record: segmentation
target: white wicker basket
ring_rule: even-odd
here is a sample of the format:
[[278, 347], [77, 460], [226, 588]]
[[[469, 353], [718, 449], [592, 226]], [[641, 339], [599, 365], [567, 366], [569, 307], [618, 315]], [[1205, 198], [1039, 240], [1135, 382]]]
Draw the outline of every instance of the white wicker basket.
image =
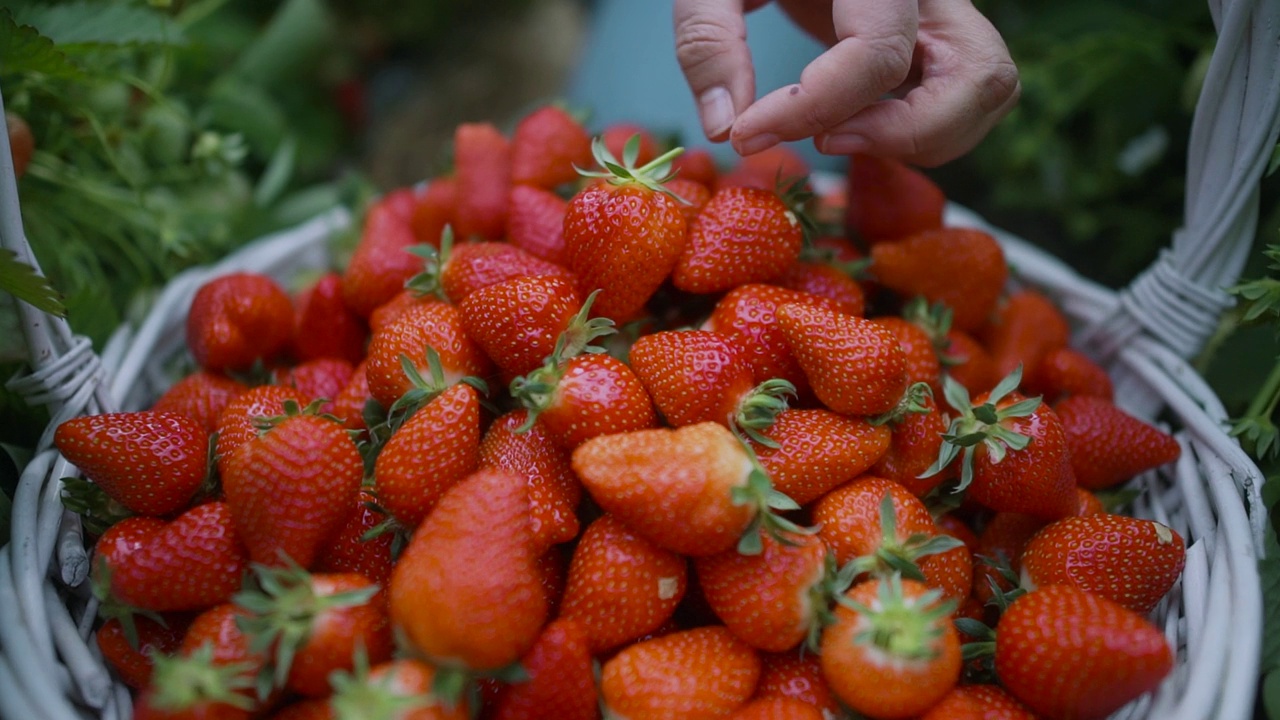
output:
[[[1118, 712], [1117, 718], [1246, 720], [1254, 708], [1263, 610], [1256, 562], [1266, 516], [1258, 494], [1263, 477], [1225, 430], [1227, 418], [1220, 401], [1184, 360], [1201, 347], [1229, 300], [1221, 289], [1237, 279], [1256, 229], [1259, 179], [1280, 131], [1280, 3], [1275, 0], [1209, 0], [1220, 35], [1193, 124], [1184, 227], [1157, 263], [1120, 294], [1090, 282], [1034, 246], [991, 227], [965, 208], [949, 207], [948, 224], [982, 226], [1001, 239], [1017, 278], [1054, 295], [1078, 328], [1078, 345], [1106, 364], [1116, 379], [1118, 402], [1148, 419], [1167, 409], [1184, 452], [1176, 467], [1140, 478], [1135, 513], [1172, 525], [1189, 543], [1185, 576], [1156, 611], [1178, 653], [1178, 668], [1159, 690]], [[142, 408], [173, 380], [166, 369], [182, 351], [184, 314], [195, 291], [208, 277], [238, 268], [263, 272], [282, 278], [325, 264], [328, 238], [351, 225], [350, 215], [340, 207], [293, 229], [254, 242], [214, 266], [190, 270], [170, 282], [139, 327], [119, 329], [99, 356], [63, 322], [19, 304], [33, 372], [9, 383], [32, 403], [48, 405], [53, 418], [21, 480], [14, 502], [11, 544], [0, 550], [0, 715], [8, 720], [126, 718], [132, 714], [129, 693], [106, 669], [92, 637], [96, 607], [87, 590], [88, 558], [78, 518], [60, 505], [61, 479], [75, 470], [51, 448], [52, 430], [60, 421], [83, 414]], [[0, 241], [35, 266], [22, 227], [6, 134], [0, 133]]]

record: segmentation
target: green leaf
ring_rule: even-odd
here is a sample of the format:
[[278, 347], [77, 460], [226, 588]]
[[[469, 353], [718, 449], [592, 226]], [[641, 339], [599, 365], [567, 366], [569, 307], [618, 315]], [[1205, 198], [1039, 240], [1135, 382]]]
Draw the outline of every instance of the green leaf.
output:
[[[1260, 666], [1263, 671], [1280, 671], [1280, 547], [1274, 529], [1269, 529], [1264, 542], [1264, 557], [1258, 561], [1265, 610], [1263, 621], [1263, 642]], [[1273, 716], [1279, 720], [1280, 716]]]
[[1280, 143], [1274, 149], [1272, 155], [1265, 173], [1268, 177], [1275, 173], [1277, 169], [1280, 169]]
[[64, 50], [90, 50], [105, 46], [138, 45], [157, 45], [168, 46], [185, 44], [185, 38], [181, 29], [170, 17], [154, 9], [139, 5], [119, 3], [89, 2], [83, 1], [71, 3], [31, 5], [20, 15], [19, 20], [34, 27]]
[[53, 41], [29, 25], [20, 25], [7, 9], [0, 9], [0, 75], [39, 74], [54, 77], [73, 78], [82, 75], [81, 70], [73, 63], [54, 45]]
[[293, 136], [288, 136], [277, 148], [259, 180], [254, 192], [254, 200], [256, 205], [264, 208], [269, 206], [278, 199], [286, 188], [294, 172], [297, 150], [297, 142]]
[[6, 249], [0, 249], [0, 290], [7, 292], [44, 312], [64, 318], [66, 317], [66, 310], [59, 293], [54, 289], [46, 278], [39, 274], [29, 265], [19, 260], [14, 252]]

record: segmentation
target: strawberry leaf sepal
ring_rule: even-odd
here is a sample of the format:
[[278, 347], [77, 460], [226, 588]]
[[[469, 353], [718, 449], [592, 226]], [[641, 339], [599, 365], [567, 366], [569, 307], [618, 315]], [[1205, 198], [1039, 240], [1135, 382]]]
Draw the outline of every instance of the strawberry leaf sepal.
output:
[[342, 720], [372, 717], [379, 718], [403, 717], [416, 710], [429, 708], [435, 705], [435, 698], [429, 693], [406, 694], [391, 687], [392, 677], [385, 677], [379, 682], [369, 678], [370, 668], [367, 654], [362, 646], [358, 646], [353, 656], [353, 669], [349, 672], [337, 670], [328, 679], [333, 692], [329, 703], [337, 720]]
[[882, 578], [895, 575], [920, 582], [927, 581], [917, 562], [920, 558], [947, 552], [964, 544], [958, 538], [944, 534], [931, 535], [923, 533], [914, 533], [904, 539], [899, 539], [896, 520], [896, 514], [891, 493], [886, 491], [880, 505], [881, 542], [875, 552], [853, 559], [846, 565], [846, 569], [856, 577], [864, 574]]
[[775, 378], [764, 381], [748, 392], [740, 403], [732, 420], [732, 428], [759, 445], [776, 450], [780, 446], [776, 441], [763, 434], [774, 424], [778, 415], [789, 408], [788, 397], [794, 398], [798, 395], [795, 386], [785, 379]]
[[966, 388], [948, 375], [943, 376], [944, 397], [957, 414], [944, 434], [938, 457], [933, 464], [917, 477], [924, 478], [934, 475], [946, 468], [959, 456], [961, 461], [961, 480], [955, 491], [964, 491], [973, 482], [975, 450], [980, 446], [985, 448], [990, 462], [996, 464], [1002, 461], [1010, 450], [1021, 451], [1030, 443], [1031, 438], [1008, 428], [1003, 423], [1010, 419], [1030, 416], [1043, 404], [1040, 397], [1023, 399], [1001, 408], [998, 403], [1016, 390], [1022, 379], [1022, 366], [1020, 365], [1005, 377], [989, 392], [987, 401], [980, 405], [974, 405]]
[[766, 533], [782, 544], [793, 545], [797, 543], [788, 535], [812, 535], [817, 533], [818, 527], [803, 527], [777, 513], [798, 510], [801, 506], [788, 496], [774, 488], [767, 475], [747, 448], [756, 466], [748, 475], [747, 484], [732, 489], [732, 500], [735, 505], [748, 505], [755, 508], [752, 518], [743, 532], [737, 545], [738, 554], [750, 556], [759, 555], [763, 550], [762, 533]]
[[942, 623], [950, 622], [956, 606], [955, 600], [943, 600], [941, 590], [931, 589], [915, 598], [906, 599], [902, 586], [902, 576], [895, 573], [879, 580], [877, 591], [877, 607], [873, 608], [853, 600], [846, 595], [839, 597], [837, 602], [857, 612], [866, 624], [866, 629], [855, 635], [855, 642], [878, 648], [893, 657], [905, 660], [927, 660], [936, 656], [935, 642], [942, 632]]
[[917, 382], [908, 387], [894, 408], [883, 414], [869, 418], [868, 422], [873, 425], [897, 425], [912, 414], [922, 414], [930, 412], [928, 402], [933, 399], [933, 391], [929, 384], [924, 382]]
[[441, 283], [441, 274], [452, 253], [455, 239], [452, 227], [446, 224], [442, 231], [439, 247], [428, 244], [414, 244], [405, 249], [423, 260], [423, 269], [405, 281], [404, 288], [417, 297], [435, 296], [447, 301]]
[[153, 668], [148, 701], [152, 708], [179, 716], [182, 712], [207, 704], [223, 705], [247, 712], [254, 710], [254, 702], [245, 693], [253, 687], [251, 662], [219, 663], [214, 662], [214, 648], [212, 642], [206, 642], [189, 654], [169, 656], [157, 651], [152, 653]]
[[603, 170], [584, 170], [575, 166], [575, 170], [584, 177], [602, 179], [612, 185], [639, 184], [653, 191], [663, 193], [684, 204], [690, 203], [665, 187], [665, 183], [676, 176], [671, 168], [673, 160], [685, 151], [683, 147], [673, 148], [641, 167], [634, 166], [638, 160], [641, 141], [641, 137], [638, 133], [631, 136], [624, 145], [623, 158], [620, 162], [606, 146], [602, 137], [598, 136], [592, 140], [592, 151], [594, 159]]
[[62, 491], [60, 497], [64, 508], [81, 516], [85, 528], [91, 535], [100, 535], [115, 523], [134, 515], [129, 509], [113, 499], [95, 483], [77, 476], [67, 476], [62, 478]]

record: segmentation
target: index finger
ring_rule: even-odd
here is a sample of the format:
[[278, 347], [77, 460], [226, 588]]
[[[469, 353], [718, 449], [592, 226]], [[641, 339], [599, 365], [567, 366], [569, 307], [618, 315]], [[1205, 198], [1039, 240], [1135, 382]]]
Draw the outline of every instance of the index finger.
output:
[[743, 0], [675, 0], [673, 13], [676, 56], [697, 102], [705, 134], [710, 140], [721, 141], [727, 138], [737, 115], [751, 104], [755, 93], [755, 75], [747, 43]]
[[901, 84], [909, 73], [919, 20], [917, 3], [913, 0], [836, 0], [832, 3], [833, 21], [837, 43], [805, 68], [798, 83], [780, 88], [762, 97], [741, 113], [735, 121], [731, 135], [734, 146], [742, 155], [758, 152], [778, 142], [804, 139], [822, 133], [846, 120]]

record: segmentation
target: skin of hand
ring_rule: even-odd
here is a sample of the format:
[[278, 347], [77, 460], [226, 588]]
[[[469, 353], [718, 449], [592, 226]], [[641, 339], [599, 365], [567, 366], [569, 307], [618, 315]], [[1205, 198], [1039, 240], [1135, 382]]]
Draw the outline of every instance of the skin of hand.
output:
[[798, 81], [755, 99], [755, 73], [746, 40], [745, 13], [765, 5], [770, 0], [674, 0], [675, 52], [697, 103], [704, 130], [709, 140], [730, 142], [741, 155], [755, 154], [780, 142], [812, 138], [819, 152], [835, 155], [866, 153], [934, 167], [967, 153], [1014, 107], [1021, 92], [1017, 70], [997, 29], [967, 0], [776, 0], [797, 25], [830, 47], [803, 70]]

